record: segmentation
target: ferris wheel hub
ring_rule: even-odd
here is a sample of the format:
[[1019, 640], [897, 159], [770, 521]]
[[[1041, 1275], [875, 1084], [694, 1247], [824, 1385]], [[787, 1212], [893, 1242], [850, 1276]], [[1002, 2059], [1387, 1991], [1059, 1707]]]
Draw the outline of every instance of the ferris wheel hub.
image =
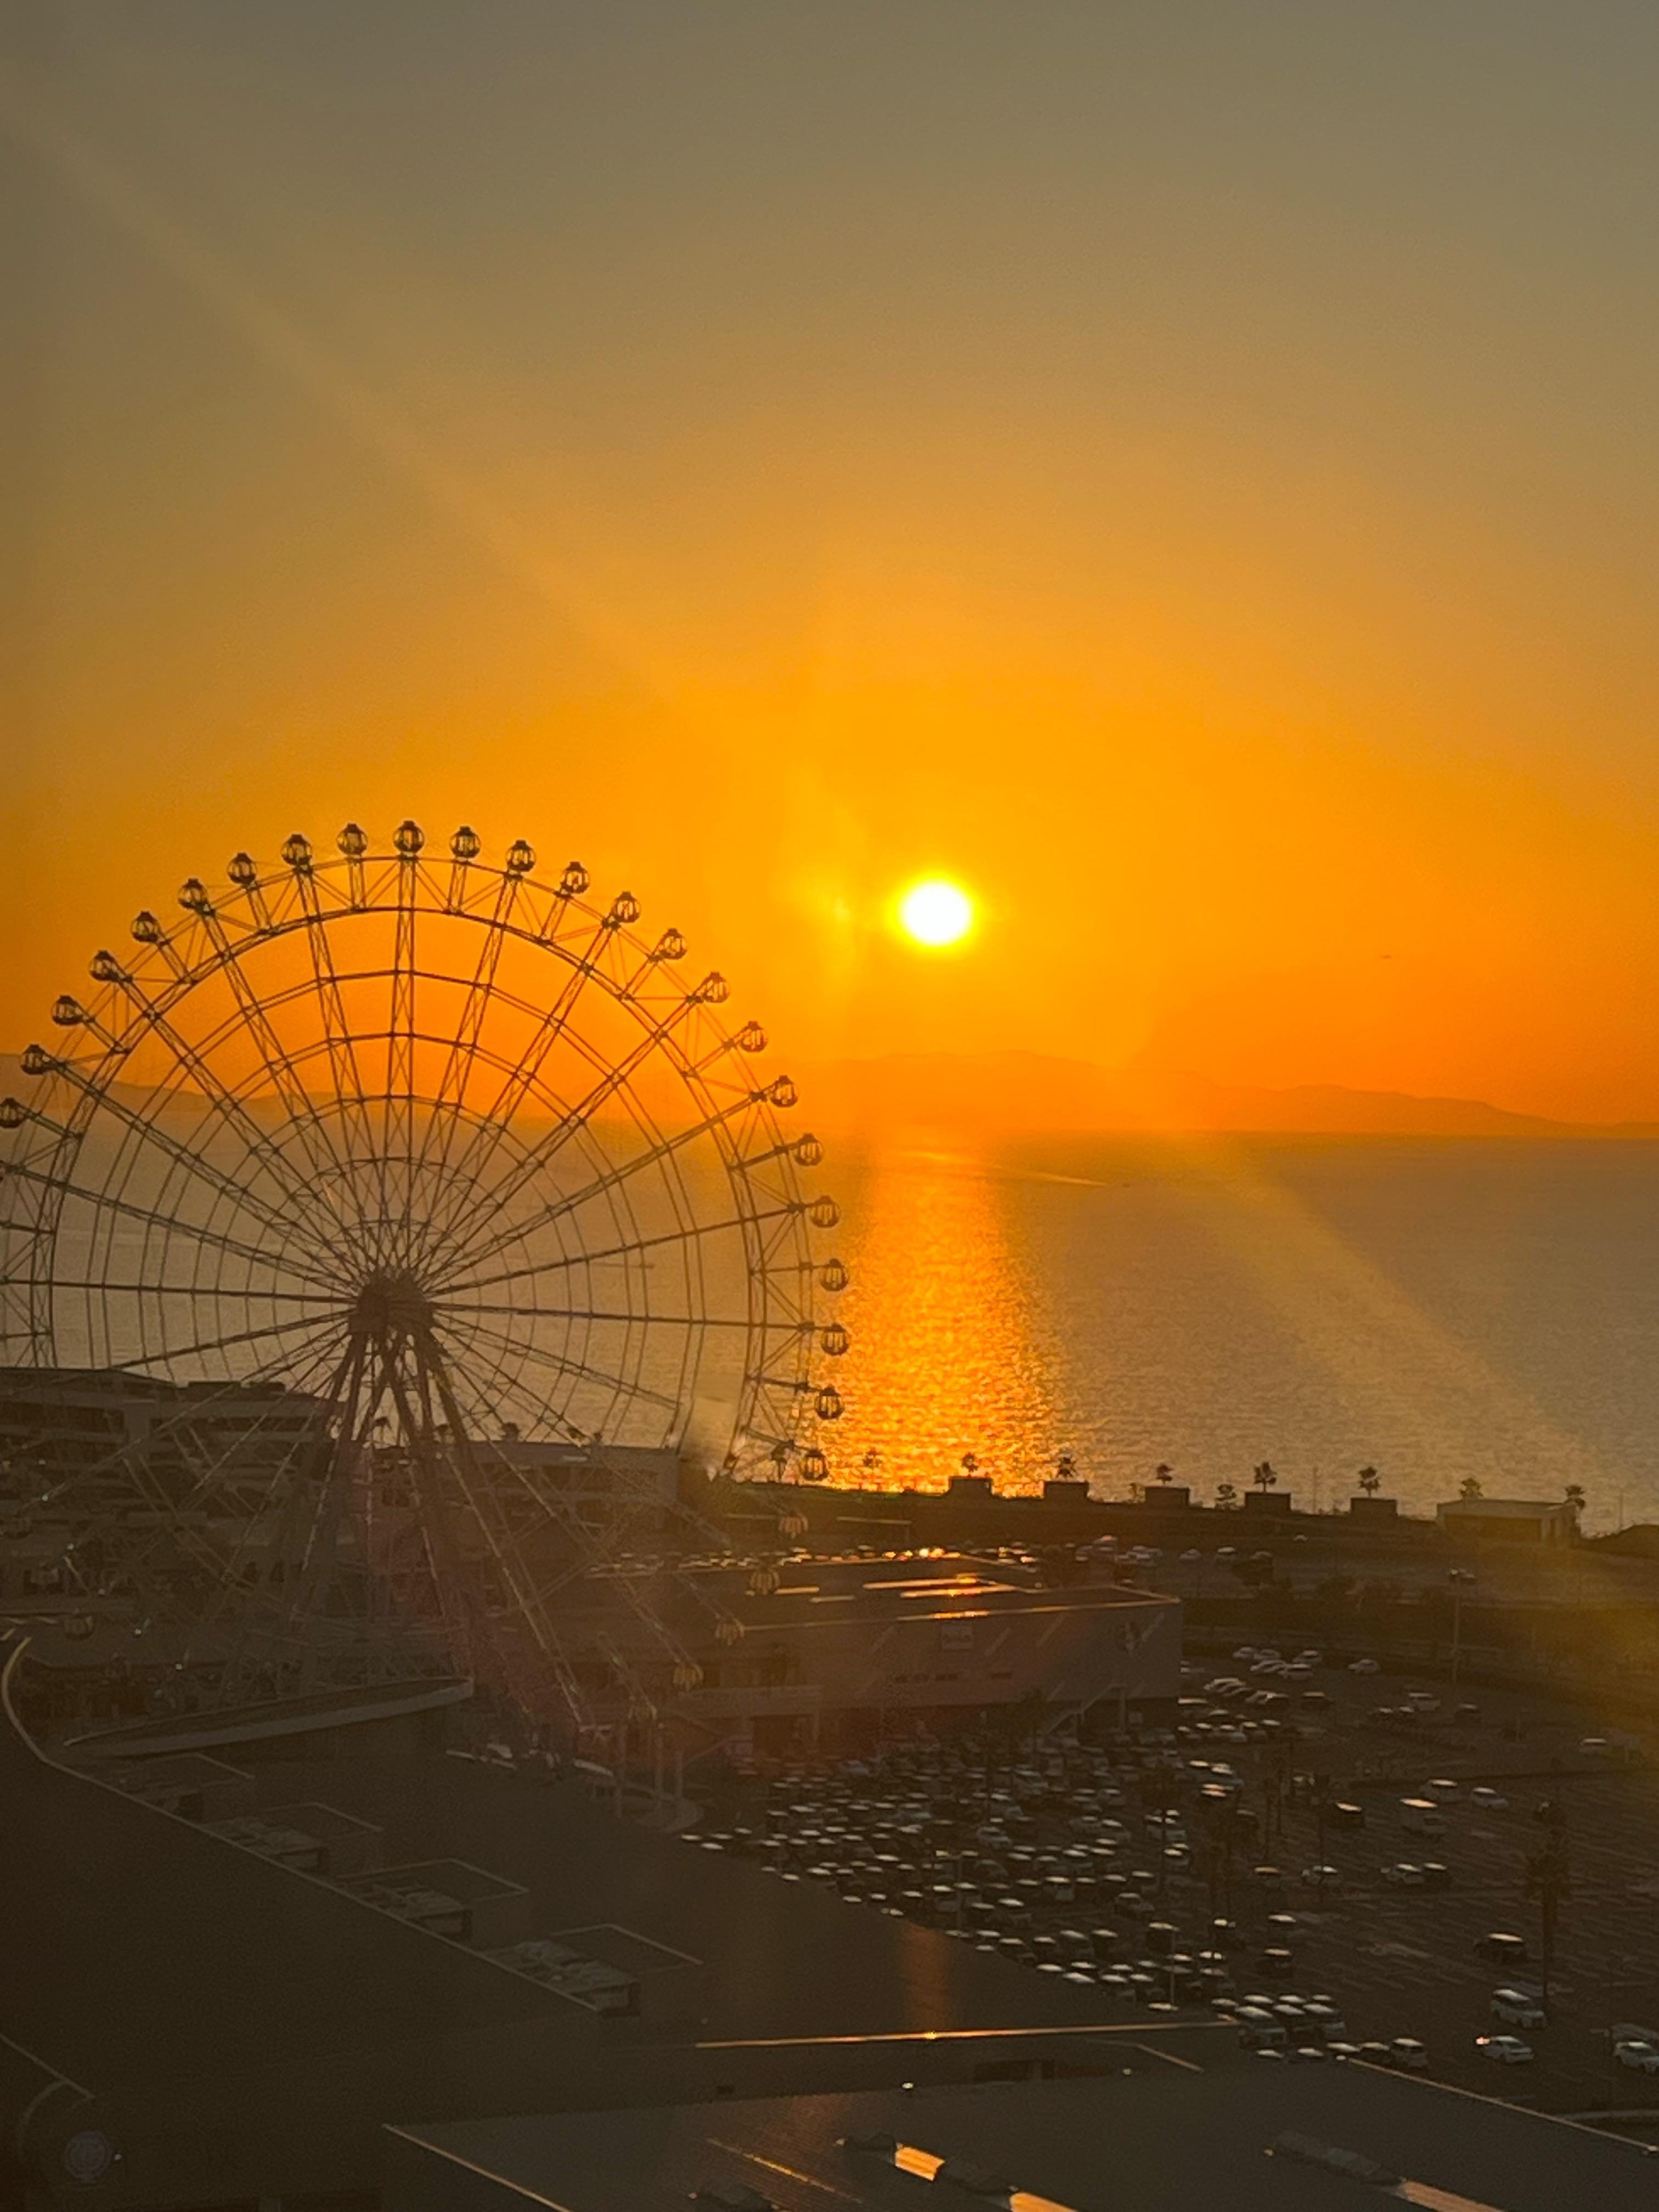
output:
[[434, 1321], [434, 1307], [416, 1276], [404, 1269], [373, 1273], [359, 1290], [349, 1316], [349, 1327], [353, 1336], [383, 1340], [394, 1337], [428, 1334]]

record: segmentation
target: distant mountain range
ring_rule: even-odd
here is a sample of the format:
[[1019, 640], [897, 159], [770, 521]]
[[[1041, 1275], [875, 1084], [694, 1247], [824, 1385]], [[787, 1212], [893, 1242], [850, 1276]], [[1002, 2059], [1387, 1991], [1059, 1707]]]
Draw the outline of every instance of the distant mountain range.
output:
[[[800, 1095], [802, 1121], [838, 1135], [924, 1132], [975, 1137], [1206, 1133], [1603, 1139], [1659, 1139], [1659, 1123], [1584, 1124], [1516, 1113], [1479, 1101], [1318, 1085], [1274, 1088], [1222, 1084], [1189, 1072], [1161, 1070], [1139, 1063], [1113, 1070], [1083, 1060], [1013, 1050], [968, 1054], [914, 1054], [789, 1065]], [[29, 1098], [33, 1086], [13, 1054], [0, 1054], [0, 1091]], [[116, 1096], [135, 1109], [149, 1105], [151, 1093], [116, 1085]], [[658, 1102], [672, 1120], [672, 1101]]]
[[816, 1125], [843, 1133], [934, 1129], [984, 1135], [1125, 1133], [1134, 1132], [1341, 1134], [1539, 1138], [1659, 1138], [1659, 1124], [1582, 1125], [1511, 1112], [1480, 1101], [1364, 1091], [1329, 1085], [1270, 1088], [1222, 1084], [1194, 1073], [1135, 1066], [1113, 1070], [1084, 1060], [1016, 1051], [975, 1054], [919, 1054], [821, 1062], [795, 1071], [805, 1112]]

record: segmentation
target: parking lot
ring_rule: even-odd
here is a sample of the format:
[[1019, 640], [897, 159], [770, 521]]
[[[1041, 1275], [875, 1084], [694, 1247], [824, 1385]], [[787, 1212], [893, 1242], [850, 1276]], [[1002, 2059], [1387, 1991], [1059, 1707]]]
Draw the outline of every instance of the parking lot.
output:
[[[1659, 1772], [1630, 1741], [1587, 1742], [1584, 1713], [1508, 1692], [1453, 1692], [1445, 1683], [1310, 1662], [1287, 1677], [1250, 1654], [1188, 1661], [1180, 1711], [1170, 1725], [1098, 1742], [914, 1740], [867, 1760], [748, 1783], [709, 1811], [687, 1844], [757, 1859], [785, 1880], [825, 1883], [872, 1911], [901, 1913], [1097, 1990], [1103, 2020], [1139, 2009], [1165, 2019], [1235, 2011], [1252, 1996], [1273, 2001], [1286, 2024], [1285, 2059], [1302, 2051], [1415, 2042], [1434, 2076], [1553, 2112], [1659, 2107], [1659, 2077], [1618, 2063], [1610, 2032], [1619, 2023], [1659, 2027]], [[1559, 1807], [1564, 1867], [1547, 2020], [1525, 2026], [1492, 2016], [1494, 1990], [1539, 1986], [1540, 1905], [1527, 1879], [1552, 1832], [1535, 1815], [1546, 1801]], [[1499, 2066], [1477, 2049], [1477, 2037], [1509, 2033], [1526, 2043], [1531, 2060]], [[1487, 1960], [1474, 1946], [1492, 1932], [1520, 1938], [1525, 1956]], [[1402, 1815], [1407, 1797], [1433, 1809]]]
[[[1335, 1826], [1304, 1789], [1287, 1809], [1279, 1881], [1245, 1881], [1243, 1893], [1276, 1891], [1297, 1917], [1297, 1966], [1337, 1990], [1356, 2039], [1411, 2035], [1423, 2041], [1437, 2075], [1490, 2090], [1501, 2069], [1503, 2095], [1557, 2111], [1659, 2105], [1656, 2078], [1617, 2064], [1609, 2032], [1616, 2023], [1659, 2025], [1659, 1780], [1648, 1762], [1624, 1764], [1617, 1751], [1583, 1753], [1583, 1711], [1490, 1691], [1460, 1698], [1443, 1683], [1325, 1669], [1317, 1680], [1330, 1705], [1297, 1720], [1298, 1768], [1328, 1781], [1319, 1800], [1358, 1804], [1364, 1827]], [[1489, 2014], [1493, 1989], [1507, 1983], [1535, 1989], [1540, 1978], [1540, 1901], [1528, 1893], [1528, 1862], [1539, 1856], [1548, 1832], [1534, 1815], [1546, 1802], [1561, 1808], [1569, 1892], [1559, 1900], [1548, 2023], [1523, 2030], [1534, 2062], [1496, 2069], [1475, 2052], [1475, 2037], [1505, 2027]], [[1456, 1796], [1437, 1808], [1443, 1832], [1428, 1835], [1403, 1827], [1401, 1803], [1443, 1778], [1457, 1783]], [[1445, 1888], [1396, 1886], [1383, 1878], [1383, 1868], [1432, 1860], [1447, 1869]], [[1500, 1966], [1475, 1956], [1475, 1942], [1494, 1929], [1522, 1936], [1526, 1960]], [[1341, 1879], [1332, 1890], [1310, 1890], [1298, 1875], [1322, 1850]], [[1437, 1705], [1411, 1722], [1397, 1717], [1412, 1688]], [[1244, 1921], [1262, 1916], [1265, 1895], [1239, 1903]], [[1492, 1809], [1473, 1801], [1482, 1785], [1508, 1802]]]

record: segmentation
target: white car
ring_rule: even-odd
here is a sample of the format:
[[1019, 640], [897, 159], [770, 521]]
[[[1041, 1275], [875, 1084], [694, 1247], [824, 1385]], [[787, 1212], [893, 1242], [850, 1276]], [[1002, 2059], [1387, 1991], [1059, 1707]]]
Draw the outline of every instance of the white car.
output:
[[1328, 1863], [1316, 1863], [1304, 1868], [1301, 1871], [1300, 1879], [1304, 1885], [1322, 1888], [1340, 1887], [1342, 1877], [1339, 1869]]
[[1450, 1778], [1436, 1778], [1425, 1784], [1422, 1794], [1442, 1804], [1455, 1803], [1460, 1796], [1460, 1785]]
[[1531, 2047], [1519, 2038], [1507, 2034], [1477, 2036], [1474, 2047], [1483, 2057], [1498, 2063], [1512, 2064], [1531, 2063], [1535, 2055]]
[[1423, 1887], [1426, 1883], [1422, 1866], [1411, 1863], [1401, 1862], [1386, 1866], [1381, 1870], [1384, 1882], [1395, 1887]]
[[1379, 1662], [1369, 1657], [1360, 1657], [1350, 1662], [1347, 1671], [1357, 1675], [1370, 1676], [1377, 1674], [1380, 1671]]
[[1470, 1803], [1480, 1809], [1494, 1812], [1507, 1811], [1510, 1807], [1510, 1800], [1504, 1793], [1488, 1785], [1476, 1785], [1470, 1791]]
[[1546, 2025], [1546, 2015], [1542, 2008], [1529, 1993], [1503, 1987], [1492, 1993], [1489, 2008], [1492, 2015], [1513, 2026], [1536, 2027]]
[[1650, 2073], [1659, 2073], [1659, 2046], [1647, 2040], [1632, 2039], [1615, 2043], [1614, 2057], [1620, 2064], [1632, 2069]]

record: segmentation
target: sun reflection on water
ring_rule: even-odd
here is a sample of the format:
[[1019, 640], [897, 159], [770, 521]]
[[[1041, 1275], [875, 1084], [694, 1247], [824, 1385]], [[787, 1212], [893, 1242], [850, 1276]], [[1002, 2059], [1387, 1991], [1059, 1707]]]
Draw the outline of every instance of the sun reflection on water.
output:
[[975, 1160], [951, 1155], [908, 1152], [867, 1160], [855, 1176], [844, 1176], [852, 1282], [842, 1310], [854, 1344], [836, 1377], [848, 1407], [831, 1443], [834, 1480], [941, 1487], [969, 1453], [1004, 1491], [1033, 1491], [1054, 1470], [1054, 1394], [1048, 1349], [1032, 1340], [1031, 1316], [1041, 1310], [1012, 1232], [1006, 1185]]

